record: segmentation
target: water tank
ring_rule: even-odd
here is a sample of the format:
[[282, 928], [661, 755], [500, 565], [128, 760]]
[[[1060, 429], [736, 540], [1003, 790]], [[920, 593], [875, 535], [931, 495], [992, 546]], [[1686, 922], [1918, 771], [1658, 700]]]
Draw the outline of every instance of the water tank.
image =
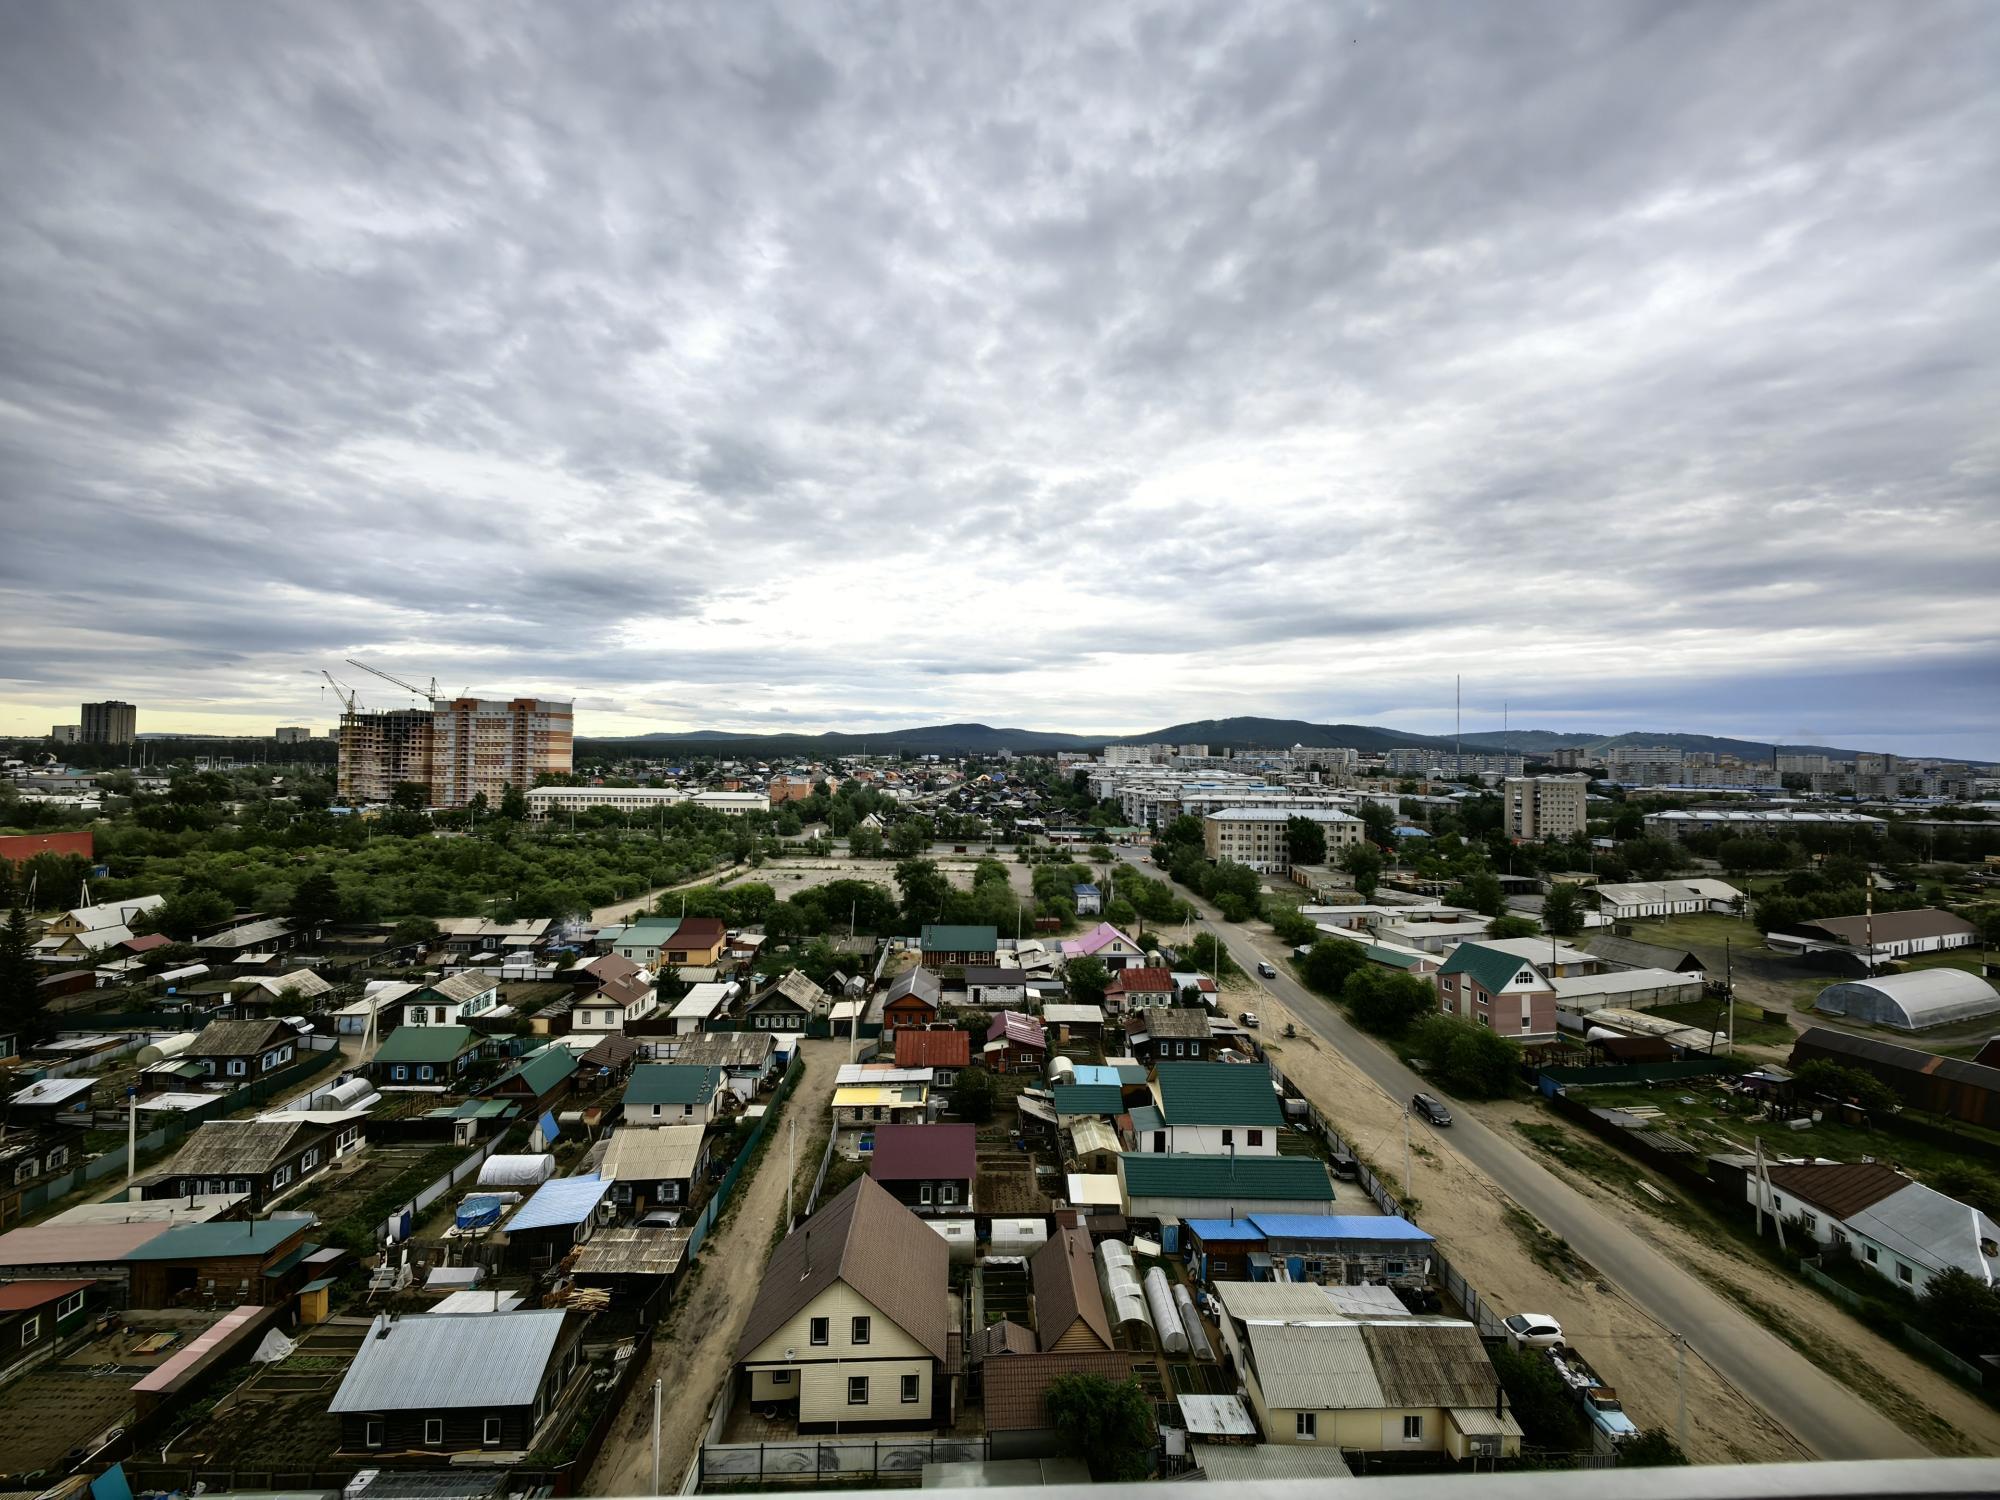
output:
[[1171, 1293], [1169, 1281], [1163, 1269], [1156, 1265], [1146, 1273], [1143, 1284], [1146, 1304], [1164, 1350], [1170, 1355], [1185, 1355], [1189, 1349], [1189, 1344]]
[[1049, 1068], [1051, 1083], [1064, 1084], [1074, 1082], [1075, 1066], [1072, 1060], [1066, 1056], [1058, 1055], [1051, 1060]]
[[136, 1062], [141, 1068], [182, 1055], [197, 1040], [198, 1032], [184, 1032], [165, 1036], [142, 1047], [136, 1055]]

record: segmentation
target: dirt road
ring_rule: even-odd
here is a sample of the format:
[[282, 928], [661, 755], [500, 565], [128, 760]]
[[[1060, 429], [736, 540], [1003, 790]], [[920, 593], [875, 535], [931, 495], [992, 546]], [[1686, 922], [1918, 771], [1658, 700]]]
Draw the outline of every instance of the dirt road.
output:
[[740, 1183], [737, 1206], [703, 1248], [691, 1281], [678, 1292], [667, 1320], [657, 1331], [647, 1370], [632, 1388], [626, 1420], [610, 1435], [588, 1475], [588, 1493], [610, 1495], [650, 1494], [652, 1381], [663, 1382], [661, 1489], [674, 1494], [699, 1445], [713, 1399], [733, 1364], [735, 1345], [757, 1292], [772, 1233], [784, 1211], [787, 1168], [784, 1126], [795, 1117], [804, 1141], [807, 1122], [819, 1120], [829, 1108], [837, 1069], [848, 1054], [845, 1042], [804, 1040], [806, 1069], [746, 1183]]

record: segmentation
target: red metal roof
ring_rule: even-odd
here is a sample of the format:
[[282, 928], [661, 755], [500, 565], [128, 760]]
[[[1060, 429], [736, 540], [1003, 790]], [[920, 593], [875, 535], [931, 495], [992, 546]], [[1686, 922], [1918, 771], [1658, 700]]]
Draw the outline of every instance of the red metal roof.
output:
[[1046, 1048], [1045, 1029], [1040, 1021], [1021, 1012], [1007, 1010], [999, 1013], [990, 1025], [986, 1038], [990, 1042], [1004, 1037], [1007, 1041], [1038, 1048]]
[[920, 1180], [972, 1179], [976, 1174], [976, 1128], [972, 1124], [935, 1124], [877, 1125], [869, 1175], [881, 1182]]
[[1166, 968], [1154, 967], [1125, 968], [1113, 975], [1106, 987], [1106, 993], [1139, 992], [1170, 993], [1174, 987], [1171, 973]]
[[54, 1281], [20, 1281], [0, 1283], [0, 1312], [11, 1312], [28, 1310], [56, 1300], [94, 1285], [91, 1280], [58, 1280]]
[[970, 1036], [963, 1030], [927, 1030], [903, 1029], [895, 1032], [894, 1060], [898, 1067], [967, 1067], [970, 1062]]

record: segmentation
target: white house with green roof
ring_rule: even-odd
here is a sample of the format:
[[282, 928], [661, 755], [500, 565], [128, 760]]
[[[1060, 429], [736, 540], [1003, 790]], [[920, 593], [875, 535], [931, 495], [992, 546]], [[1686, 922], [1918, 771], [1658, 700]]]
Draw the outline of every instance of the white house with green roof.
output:
[[1557, 991], [1536, 964], [1509, 952], [1477, 942], [1465, 942], [1452, 949], [1435, 976], [1442, 1009], [1512, 1039], [1533, 1041], [1554, 1039], [1557, 1032]]
[[468, 1027], [460, 1025], [399, 1026], [384, 1042], [370, 1064], [376, 1086], [384, 1090], [420, 1090], [441, 1091], [464, 1075], [484, 1041]]
[[1215, 1062], [1163, 1062], [1157, 1065], [1154, 1093], [1158, 1102], [1159, 1125], [1138, 1142], [1141, 1151], [1205, 1155], [1276, 1156], [1283, 1117], [1269, 1073], [1263, 1067]]

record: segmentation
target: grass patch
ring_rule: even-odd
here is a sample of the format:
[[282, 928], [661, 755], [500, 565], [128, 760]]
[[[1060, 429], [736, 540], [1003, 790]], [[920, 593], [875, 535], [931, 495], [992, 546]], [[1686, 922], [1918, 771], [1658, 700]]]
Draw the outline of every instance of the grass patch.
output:
[[[1797, 1035], [1789, 1024], [1781, 1022], [1768, 1022], [1762, 1019], [1763, 1007], [1738, 1000], [1735, 1004], [1735, 1039], [1740, 1044], [1778, 1047], [1792, 1045]], [[1726, 1036], [1729, 1028], [1728, 1013], [1720, 1002], [1705, 999], [1677, 1005], [1654, 1007], [1648, 1013], [1688, 1026], [1721, 1032]]]
[[1560, 1279], [1566, 1281], [1580, 1281], [1594, 1276], [1592, 1269], [1576, 1255], [1565, 1239], [1552, 1233], [1540, 1221], [1512, 1201], [1505, 1201], [1503, 1210], [1510, 1232], [1535, 1262]]

